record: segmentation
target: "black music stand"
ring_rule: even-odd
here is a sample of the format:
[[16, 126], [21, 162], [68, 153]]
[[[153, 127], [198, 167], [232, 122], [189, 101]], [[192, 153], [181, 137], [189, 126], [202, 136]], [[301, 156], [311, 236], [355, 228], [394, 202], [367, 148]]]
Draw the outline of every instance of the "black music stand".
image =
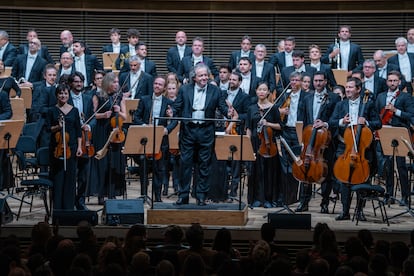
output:
[[[161, 146], [162, 138], [164, 134], [164, 126], [148, 126], [134, 125], [129, 127], [123, 151], [123, 154], [127, 154], [144, 155], [143, 164], [144, 182], [143, 186], [144, 190], [143, 196], [138, 197], [143, 199], [144, 203], [147, 202], [152, 208], [153, 204], [153, 196], [149, 197], [147, 192], [148, 188], [146, 184], [148, 171], [147, 168], [147, 155], [153, 155], [159, 153]], [[152, 196], [154, 192], [154, 189], [152, 189]], [[153, 158], [153, 162], [155, 162], [155, 158]], [[155, 138], [160, 137], [159, 140]]]
[[[169, 150], [179, 151], [179, 138], [180, 122], [178, 122], [175, 128], [168, 134], [169, 146]], [[167, 198], [171, 198], [173, 196], [178, 195], [178, 190], [173, 193], [167, 196]]]
[[[405, 143], [402, 141], [411, 141], [411, 139], [407, 128], [403, 127], [394, 127], [385, 125], [378, 131], [381, 143], [383, 154], [388, 156], [392, 156], [391, 164], [393, 177], [391, 179], [393, 187], [395, 188], [394, 182], [395, 162], [395, 157], [406, 157], [409, 153], [409, 149], [405, 146], [400, 146]], [[400, 213], [388, 218], [388, 219], [392, 219], [397, 217], [408, 213], [414, 217], [414, 209], [411, 208], [411, 196], [408, 196], [408, 205], [405, 206], [406, 210]], [[392, 195], [389, 197], [400, 203], [402, 203]], [[409, 194], [411, 190], [411, 187], [409, 187]]]
[[218, 160], [235, 161], [239, 161], [239, 178], [240, 180], [238, 186], [239, 194], [239, 198], [231, 198], [236, 199], [239, 203], [239, 210], [241, 210], [242, 195], [241, 184], [241, 176], [242, 172], [241, 167], [241, 161], [254, 161], [255, 157], [250, 139], [250, 137], [243, 135], [216, 135], [215, 151], [217, 159]]
[[[16, 147], [18, 140], [23, 128], [24, 122], [23, 120], [4, 120], [0, 122], [0, 150], [4, 150], [7, 155], [7, 159], [9, 159], [11, 155], [10, 153], [12, 148], [13, 149]], [[21, 201], [21, 199], [14, 196], [13, 192], [10, 194], [10, 187], [14, 187], [14, 183], [11, 183], [13, 176], [12, 167], [6, 174], [8, 187], [7, 188], [8, 193], [5, 198], [12, 198]], [[1, 191], [0, 193], [4, 195]]]

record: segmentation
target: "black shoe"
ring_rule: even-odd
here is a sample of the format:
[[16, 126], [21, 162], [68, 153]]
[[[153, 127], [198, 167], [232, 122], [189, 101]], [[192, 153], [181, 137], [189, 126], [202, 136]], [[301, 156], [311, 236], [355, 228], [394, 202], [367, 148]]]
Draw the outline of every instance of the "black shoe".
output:
[[104, 203], [105, 201], [103, 196], [99, 196], [98, 199], [98, 205], [104, 205]]
[[327, 204], [323, 204], [321, 205], [321, 209], [320, 213], [327, 214], [329, 213], [328, 205]]
[[406, 198], [402, 198], [399, 204], [399, 206], [407, 206], [408, 204], [408, 199]]
[[189, 199], [187, 198], [178, 198], [178, 200], [174, 203], [177, 205], [182, 205], [187, 204], [189, 203]]
[[307, 204], [303, 202], [301, 202], [296, 209], [295, 212], [304, 212], [309, 210], [308, 204]]
[[78, 203], [80, 202], [76, 203], [76, 209], [79, 211], [84, 211], [82, 210], [87, 211], [89, 210], [85, 204], [83, 203]]
[[367, 220], [363, 212], [359, 212], [358, 217], [358, 221], [367, 221]]
[[282, 207], [284, 206], [284, 205], [283, 201], [278, 200], [278, 201], [272, 203], [274, 207], [279, 207], [277, 208]]
[[395, 199], [393, 198], [386, 198], [385, 201], [385, 205], [391, 205], [395, 204]]
[[350, 220], [350, 215], [348, 214], [341, 213], [340, 215], [335, 218], [335, 220], [339, 221], [346, 220]]
[[200, 206], [205, 206], [206, 205], [206, 201], [204, 200], [197, 200], [197, 205]]
[[167, 196], [168, 195], [168, 191], [166, 189], [164, 190], [163, 190], [162, 194], [163, 196]]

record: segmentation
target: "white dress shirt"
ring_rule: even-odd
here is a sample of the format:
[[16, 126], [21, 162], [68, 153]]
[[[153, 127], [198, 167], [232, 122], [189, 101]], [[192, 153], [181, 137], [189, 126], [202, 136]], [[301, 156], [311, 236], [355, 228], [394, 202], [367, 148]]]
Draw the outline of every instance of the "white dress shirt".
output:
[[242, 82], [240, 86], [240, 87], [244, 93], [249, 94], [250, 90], [251, 78], [251, 73], [250, 71], [247, 75], [243, 75], [242, 73]]
[[289, 127], [294, 127], [296, 126], [298, 107], [298, 105], [301, 91], [298, 91], [298, 92], [290, 94], [290, 102], [288, 119], [286, 125]]
[[139, 82], [139, 78], [141, 73], [141, 71], [135, 72], [137, 73], [130, 72], [130, 85], [131, 97], [133, 100], [137, 91], [136, 90], [137, 87]]
[[349, 40], [345, 42], [341, 41], [340, 40], [340, 45], [341, 63], [341, 68], [342, 70], [346, 70], [348, 71], [349, 58], [350, 48], [350, 42]]
[[75, 56], [75, 67], [76, 71], [78, 71], [82, 73], [85, 78], [84, 85], [86, 88], [88, 85], [88, 81], [86, 71], [85, 58], [85, 54], [80, 55], [82, 56]]
[[37, 56], [37, 53], [33, 55], [29, 53], [28, 53], [26, 66], [25, 75], [25, 77], [24, 75], [26, 82], [29, 79], [30, 75], [31, 72]]
[[[162, 102], [162, 95], [158, 96], [153, 95], [152, 110], [152, 119], [150, 123], [153, 124], [154, 118], [156, 117], [160, 117], [161, 108]], [[159, 121], [159, 119], [158, 118], [155, 124], [158, 125]]]
[[72, 91], [70, 91], [73, 102], [75, 108], [76, 107], [78, 109], [80, 117], [82, 117], [83, 110], [83, 106], [82, 95], [81, 93], [77, 94], [76, 94]]
[[411, 82], [412, 78], [411, 66], [409, 58], [407, 52], [404, 54], [398, 54], [398, 57], [400, 68], [401, 73], [404, 75], [405, 79], [407, 82]]
[[285, 52], [285, 61], [286, 67], [291, 66], [293, 65], [292, 54], [292, 52], [288, 53], [289, 52]]
[[0, 47], [0, 59], [4, 60], [3, 59], [3, 57], [5, 50], [7, 47], [9, 43], [8, 41], [3, 47]]
[[119, 43], [117, 44], [112, 44], [113, 52], [113, 53], [117, 53], [119, 54], [120, 52], [121, 44]]
[[[194, 89], [194, 94], [192, 118], [197, 119], [205, 119], [205, 111], [204, 111], [206, 96], [207, 90], [207, 86], [203, 87], [205, 88], [201, 88], [195, 84]], [[205, 122], [201, 121], [194, 120], [193, 123], [203, 123]]]
[[260, 78], [262, 78], [262, 76], [264, 65], [264, 61], [259, 62], [257, 61], [255, 62], [256, 68], [256, 76]]
[[181, 61], [184, 56], [185, 52], [185, 48], [186, 46], [185, 45], [181, 46], [177, 44], [178, 53]]

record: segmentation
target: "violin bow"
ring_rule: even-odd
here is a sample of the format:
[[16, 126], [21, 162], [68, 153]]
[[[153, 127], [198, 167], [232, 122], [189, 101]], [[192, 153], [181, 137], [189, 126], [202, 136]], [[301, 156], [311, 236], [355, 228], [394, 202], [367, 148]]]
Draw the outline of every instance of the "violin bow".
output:
[[261, 117], [259, 121], [263, 120], [266, 116], [278, 102], [282, 96], [286, 93], [290, 86], [290, 81], [286, 86], [284, 90], [281, 93], [276, 99], [272, 105]]

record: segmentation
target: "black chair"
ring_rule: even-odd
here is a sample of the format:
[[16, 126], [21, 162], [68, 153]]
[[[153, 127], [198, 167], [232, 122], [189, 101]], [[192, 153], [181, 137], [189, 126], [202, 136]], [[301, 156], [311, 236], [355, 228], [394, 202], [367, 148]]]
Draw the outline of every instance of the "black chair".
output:
[[[378, 185], [364, 184], [359, 184], [351, 187], [351, 192], [357, 194], [357, 202], [352, 220], [353, 222], [356, 217], [356, 224], [357, 226], [361, 216], [362, 209], [365, 205], [367, 201], [371, 201], [374, 213], [374, 216], [376, 216], [376, 209], [380, 209], [381, 214], [383, 222], [386, 222], [388, 226], [390, 225], [386, 211], [385, 204], [386, 200], [388, 196], [385, 192], [385, 190], [382, 186]], [[375, 206], [374, 202], [378, 202], [378, 206]]]
[[[30, 208], [30, 212], [32, 211], [33, 199], [34, 195], [39, 195], [42, 197], [47, 216], [49, 217], [51, 216], [52, 202], [52, 196], [51, 194], [53, 186], [53, 182], [49, 178], [48, 169], [42, 171], [37, 174], [37, 178], [29, 179], [25, 179], [20, 182], [20, 187], [16, 188], [16, 192], [24, 192], [21, 201], [18, 213], [16, 218], [16, 222], [19, 218], [21, 213], [23, 203], [28, 203], [23, 200], [27, 197], [31, 195]], [[36, 157], [38, 166], [44, 168], [48, 168], [49, 164], [49, 147], [42, 147], [37, 150]], [[47, 194], [49, 190], [49, 205], [48, 202], [48, 198]]]
[[21, 135], [18, 140], [16, 146], [14, 150], [14, 154], [17, 158], [17, 162], [18, 166], [16, 168], [15, 176], [21, 179], [27, 179], [27, 177], [35, 172], [37, 165], [36, 150], [37, 152], [36, 142], [32, 136], [26, 135]]

